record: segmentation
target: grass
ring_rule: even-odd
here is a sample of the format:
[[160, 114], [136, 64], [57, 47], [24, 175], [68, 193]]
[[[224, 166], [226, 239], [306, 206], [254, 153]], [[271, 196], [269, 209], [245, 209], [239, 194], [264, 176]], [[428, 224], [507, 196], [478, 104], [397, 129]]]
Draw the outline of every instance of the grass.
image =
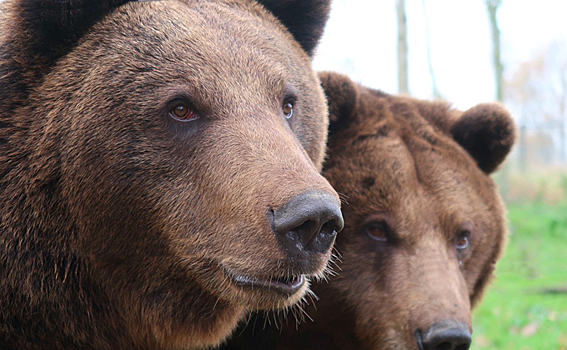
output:
[[532, 202], [517, 204], [508, 204], [510, 233], [509, 242], [503, 257], [498, 264], [493, 281], [480, 304], [475, 310], [473, 317], [474, 332], [472, 350], [491, 349], [530, 350], [567, 350], [567, 200], [552, 204], [536, 199]]

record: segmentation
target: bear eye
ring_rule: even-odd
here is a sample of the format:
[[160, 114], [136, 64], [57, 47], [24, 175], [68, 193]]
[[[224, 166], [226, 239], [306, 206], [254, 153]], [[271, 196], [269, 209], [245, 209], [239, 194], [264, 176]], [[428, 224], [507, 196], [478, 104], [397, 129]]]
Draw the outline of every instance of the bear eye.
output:
[[459, 252], [461, 252], [468, 248], [469, 244], [469, 238], [470, 232], [468, 231], [463, 231], [459, 236], [457, 241], [456, 243], [456, 247]]
[[293, 113], [293, 103], [289, 102], [285, 102], [282, 107], [282, 110], [286, 119], [290, 119], [292, 117]]
[[374, 240], [381, 242], [387, 242], [389, 238], [389, 230], [387, 224], [384, 222], [375, 222], [366, 227], [366, 232], [368, 236]]
[[192, 121], [198, 119], [198, 117], [195, 112], [188, 104], [184, 103], [178, 103], [171, 109], [169, 113], [171, 117], [179, 121]]

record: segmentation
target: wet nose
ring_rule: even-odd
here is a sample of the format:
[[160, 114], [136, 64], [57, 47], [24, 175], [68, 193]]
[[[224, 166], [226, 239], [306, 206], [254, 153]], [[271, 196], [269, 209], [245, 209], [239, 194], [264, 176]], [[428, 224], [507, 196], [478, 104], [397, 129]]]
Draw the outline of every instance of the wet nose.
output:
[[424, 332], [422, 338], [422, 342], [423, 346], [419, 346], [424, 350], [468, 350], [471, 342], [471, 334], [467, 325], [466, 324], [450, 321], [445, 321], [434, 325]]
[[323, 253], [329, 250], [334, 242], [337, 233], [341, 231], [344, 225], [339, 203], [333, 195], [322, 192], [309, 192], [298, 195], [280, 208], [276, 210], [271, 209], [268, 214], [275, 236], [290, 256], [301, 256], [310, 253]]

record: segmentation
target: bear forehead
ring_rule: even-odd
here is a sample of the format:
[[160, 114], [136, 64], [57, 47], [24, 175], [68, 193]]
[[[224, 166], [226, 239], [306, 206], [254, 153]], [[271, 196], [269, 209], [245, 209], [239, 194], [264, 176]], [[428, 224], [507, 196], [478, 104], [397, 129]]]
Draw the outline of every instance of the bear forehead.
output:
[[336, 138], [337, 142], [331, 145], [330, 153], [333, 165], [327, 171], [326, 175], [338, 191], [347, 195], [349, 202], [357, 204], [343, 207], [345, 211], [355, 211], [360, 215], [367, 215], [373, 212], [389, 212], [401, 217], [427, 218], [434, 223], [443, 217], [449, 217], [457, 225], [468, 220], [478, 220], [487, 223], [495, 214], [489, 210], [498, 202], [493, 182], [476, 165], [475, 161], [454, 141], [447, 135], [432, 125], [411, 105], [399, 106], [400, 101], [392, 101], [388, 98], [375, 102], [384, 104], [379, 108], [374, 104], [359, 106], [358, 120]]
[[[186, 60], [193, 56], [206, 56], [209, 64], [234, 63], [284, 65], [298, 65], [297, 54], [303, 59], [302, 69], [310, 69], [308, 57], [279, 22], [256, 4], [245, 1], [169, 1], [131, 2], [120, 7], [96, 26], [91, 34], [98, 40], [119, 40], [126, 46], [130, 45], [142, 50], [146, 49], [144, 55], [171, 59], [169, 53], [175, 53], [177, 60]], [[296, 57], [281, 56], [281, 52], [292, 52]], [[184, 56], [176, 56], [181, 52], [185, 52]], [[262, 60], [257, 61], [258, 56], [264, 56]]]
[[[468, 173], [476, 168], [468, 166], [466, 162], [460, 164], [439, 150], [426, 147], [422, 144], [417, 147], [406, 144], [401, 137], [386, 137], [382, 138], [367, 138], [345, 153], [341, 162], [337, 163], [338, 171], [348, 174], [350, 181], [343, 181], [336, 186], [348, 194], [353, 193], [366, 197], [361, 200], [367, 204], [375, 203], [384, 210], [417, 210], [409, 207], [409, 203], [420, 207], [420, 210], [431, 211], [435, 205], [445, 205], [458, 206], [460, 210], [470, 211], [476, 202], [480, 204], [492, 197], [489, 193], [491, 189], [483, 174]], [[362, 160], [360, 154], [367, 155]], [[422, 206], [425, 202], [430, 204]], [[376, 197], [376, 193], [382, 194]], [[480, 178], [474, 176], [479, 174]]]
[[[290, 85], [298, 95], [311, 96], [315, 81], [308, 57], [282, 26], [258, 5], [250, 2], [220, 1], [169, 1], [133, 2], [121, 6], [98, 23], [82, 38], [77, 47], [58, 63], [51, 73], [57, 75], [52, 79], [46, 77], [46, 85], [53, 91], [84, 89], [85, 81], [92, 82], [88, 86], [118, 94], [124, 91], [133, 91], [140, 87], [162, 89], [166, 86], [175, 89], [186, 90], [198, 100], [214, 104], [205, 107], [229, 112], [238, 103], [238, 108], [245, 107], [241, 102], [246, 101], [249, 106], [271, 100], [277, 104], [285, 87]], [[263, 17], [255, 16], [254, 12], [262, 12]]]
[[431, 127], [425, 136], [400, 123], [394, 119], [386, 117], [382, 119], [380, 125], [371, 122], [358, 129], [356, 133], [345, 136], [350, 140], [349, 145], [341, 149], [333, 161], [340, 161], [343, 167], [355, 168], [349, 172], [355, 174], [355, 169], [374, 175], [395, 188], [405, 189], [421, 187], [430, 191], [447, 187], [454, 188], [483, 186], [484, 182], [477, 180], [487, 178], [478, 168], [474, 160], [455, 142], [448, 137]]

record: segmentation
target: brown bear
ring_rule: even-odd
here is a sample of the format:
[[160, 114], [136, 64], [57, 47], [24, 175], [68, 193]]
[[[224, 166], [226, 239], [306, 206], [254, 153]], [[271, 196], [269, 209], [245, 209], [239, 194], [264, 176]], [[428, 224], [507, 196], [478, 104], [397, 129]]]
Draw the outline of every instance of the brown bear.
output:
[[328, 121], [324, 94], [309, 59], [321, 35], [329, 10], [329, 1], [178, 0], [158, 1], [92, 0], [9, 0], [2, 2], [0, 36], [0, 349], [207, 349], [220, 343], [249, 311], [286, 308], [301, 300], [309, 289], [309, 279], [323, 276], [334, 239], [342, 224], [338, 195], [319, 173], [324, 154]]
[[283, 349], [462, 350], [468, 349], [471, 341], [471, 307], [477, 303], [489, 281], [505, 240], [505, 210], [494, 183], [489, 176], [506, 157], [515, 139], [515, 126], [507, 111], [499, 104], [480, 104], [464, 112], [452, 109], [447, 103], [424, 101], [404, 96], [394, 96], [355, 84], [347, 77], [334, 73], [321, 73], [320, 77], [327, 96], [331, 121], [327, 160], [323, 174], [344, 199], [343, 208], [345, 227], [335, 244], [340, 260], [338, 274], [327, 283], [315, 283], [313, 290], [320, 300], [304, 310], [313, 320], [296, 326], [294, 318], [263, 330], [264, 322], [251, 317], [244, 334], [226, 348], [231, 349]]

